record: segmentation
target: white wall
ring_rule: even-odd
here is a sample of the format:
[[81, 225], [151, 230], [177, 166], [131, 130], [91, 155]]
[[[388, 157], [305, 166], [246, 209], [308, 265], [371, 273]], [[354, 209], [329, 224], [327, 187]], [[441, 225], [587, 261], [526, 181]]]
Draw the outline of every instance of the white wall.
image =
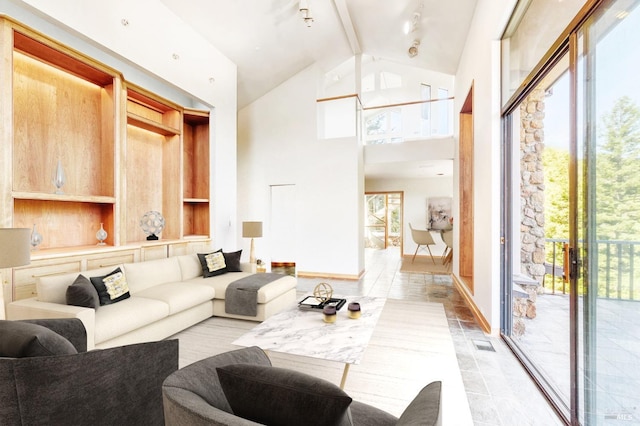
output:
[[[438, 177], [415, 179], [365, 179], [365, 192], [404, 192], [403, 229], [403, 254], [411, 254], [415, 252], [416, 246], [411, 237], [409, 223], [415, 228], [425, 229], [427, 225], [427, 205], [429, 197], [453, 197], [453, 182], [452, 177]], [[436, 246], [431, 247], [432, 254], [439, 257], [444, 251], [445, 245], [438, 233], [433, 233]], [[422, 250], [417, 255], [427, 255]]]
[[[489, 323], [493, 333], [499, 332], [500, 326], [500, 180], [500, 151], [501, 143], [500, 120], [500, 55], [499, 40], [516, 0], [479, 0], [475, 12], [456, 76], [456, 86], [454, 112], [458, 113], [472, 85], [474, 89], [473, 107], [474, 125], [474, 269], [473, 273], [474, 285], [474, 294], [470, 295], [481, 313]], [[459, 217], [459, 208], [458, 197], [454, 197], [454, 217]], [[459, 244], [457, 232], [454, 232], [454, 257]], [[458, 171], [459, 157], [456, 151], [454, 169]], [[458, 187], [457, 173], [454, 173], [454, 187]], [[454, 260], [454, 274], [459, 272]], [[456, 116], [456, 132], [460, 131]]]
[[[363, 272], [362, 203], [363, 194], [362, 161], [362, 149], [355, 137], [326, 140], [317, 140], [316, 111], [316, 90], [320, 73], [313, 65], [238, 112], [238, 195], [238, 220], [260, 220], [264, 222], [263, 238], [256, 241], [256, 256], [269, 262], [269, 213], [270, 209], [269, 190], [270, 185], [291, 184], [296, 185], [296, 270], [302, 272], [357, 277]], [[244, 249], [249, 246], [245, 240]]]
[[[211, 198], [212, 235], [216, 245], [229, 247], [238, 245], [235, 219], [236, 215], [236, 147], [237, 71], [236, 66], [207, 41], [157, 0], [114, 0], [101, 4], [84, 0], [5, 0], [0, 5], [0, 12], [55, 39], [123, 72], [125, 79], [182, 105], [211, 110]], [[121, 22], [124, 17], [130, 22], [124, 27]], [[173, 58], [174, 53], [178, 54], [179, 60]]]

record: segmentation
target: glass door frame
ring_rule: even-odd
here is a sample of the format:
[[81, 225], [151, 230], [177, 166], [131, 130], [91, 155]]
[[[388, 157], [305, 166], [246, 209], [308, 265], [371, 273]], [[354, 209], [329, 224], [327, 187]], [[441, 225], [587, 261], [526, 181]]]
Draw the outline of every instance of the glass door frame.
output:
[[[586, 423], [591, 420], [588, 416], [591, 397], [583, 394], [584, 389], [579, 372], [580, 368], [580, 356], [585, 364], [591, 362], [589, 352], [592, 348], [588, 339], [583, 342], [583, 348], [579, 347], [579, 329], [580, 324], [579, 311], [578, 277], [582, 272], [582, 260], [578, 258], [583, 249], [579, 239], [579, 226], [583, 226], [580, 209], [588, 205], [586, 199], [579, 199], [579, 185], [585, 184], [578, 165], [578, 149], [581, 145], [578, 140], [578, 94], [577, 73], [579, 48], [578, 43], [578, 34], [588, 20], [606, 0], [588, 1], [547, 53], [502, 109], [501, 178], [502, 203], [501, 214], [501, 289], [502, 295], [501, 306], [501, 336], [563, 421], [568, 424], [579, 425], [582, 412]], [[569, 228], [570, 272], [569, 276], [570, 296], [569, 304], [570, 330], [570, 379], [571, 387], [568, 407], [546, 381], [535, 364], [531, 362], [511, 337], [513, 321], [512, 310], [512, 280], [513, 266], [511, 262], [513, 245], [512, 192], [514, 183], [511, 179], [513, 160], [511, 156], [511, 145], [513, 141], [513, 126], [512, 115], [515, 110], [538, 84], [551, 68], [555, 66], [563, 56], [569, 54], [570, 92], [570, 124], [569, 209]], [[591, 369], [589, 365], [583, 365], [585, 370]], [[588, 310], [588, 303], [586, 299], [584, 308]], [[587, 197], [586, 190], [581, 196]]]
[[[569, 54], [569, 70], [571, 83], [570, 96], [571, 100], [570, 125], [570, 145], [575, 147], [576, 123], [575, 117], [576, 97], [574, 82], [575, 70], [570, 43], [566, 41], [559, 45], [544, 67], [540, 68], [536, 77], [531, 80], [529, 85], [509, 105], [502, 113], [502, 139], [501, 150], [502, 168], [501, 172], [502, 192], [501, 227], [501, 258], [503, 259], [501, 271], [502, 304], [501, 317], [501, 336], [536, 384], [542, 393], [562, 419], [569, 424], [579, 424], [571, 421], [578, 410], [578, 392], [571, 386], [569, 406], [566, 404], [561, 396], [547, 380], [542, 372], [510, 336], [513, 330], [512, 287], [513, 265], [512, 261], [513, 245], [513, 189], [515, 184], [511, 178], [514, 161], [511, 154], [514, 137], [519, 141], [519, 135], [513, 134], [513, 114], [530, 93], [537, 87], [548, 73]], [[578, 372], [576, 363], [578, 338], [577, 331], [577, 291], [575, 291], [577, 281], [575, 276], [569, 279], [570, 297], [569, 303], [570, 331], [570, 373], [570, 383], [575, 384]], [[570, 196], [578, 194], [575, 188], [576, 179], [572, 177], [576, 170], [576, 152], [570, 152], [570, 176], [569, 180]], [[570, 198], [569, 218], [570, 228], [575, 234], [576, 224], [576, 198]], [[575, 243], [570, 234], [570, 246]]]

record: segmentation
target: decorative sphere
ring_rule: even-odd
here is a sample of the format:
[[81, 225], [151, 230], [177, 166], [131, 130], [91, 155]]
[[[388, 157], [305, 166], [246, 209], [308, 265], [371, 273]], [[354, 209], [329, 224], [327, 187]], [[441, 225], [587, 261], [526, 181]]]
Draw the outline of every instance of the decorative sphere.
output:
[[140, 225], [145, 234], [150, 235], [156, 235], [160, 233], [163, 229], [165, 225], [165, 220], [161, 213], [156, 211], [149, 211], [143, 215], [140, 221]]
[[323, 303], [331, 299], [333, 294], [333, 290], [331, 286], [327, 283], [319, 283], [315, 288], [313, 292], [314, 297], [319, 301]]

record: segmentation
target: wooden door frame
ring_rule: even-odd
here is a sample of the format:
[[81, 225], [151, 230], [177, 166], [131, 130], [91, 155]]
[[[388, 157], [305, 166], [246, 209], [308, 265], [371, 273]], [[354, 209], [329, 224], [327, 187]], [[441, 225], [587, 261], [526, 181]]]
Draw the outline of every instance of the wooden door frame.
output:
[[472, 82], [471, 87], [461, 108], [459, 115], [459, 213], [460, 217], [457, 221], [459, 239], [458, 258], [459, 274], [461, 279], [473, 295], [474, 293], [473, 277], [474, 267], [474, 138], [473, 115], [473, 101], [474, 83]]

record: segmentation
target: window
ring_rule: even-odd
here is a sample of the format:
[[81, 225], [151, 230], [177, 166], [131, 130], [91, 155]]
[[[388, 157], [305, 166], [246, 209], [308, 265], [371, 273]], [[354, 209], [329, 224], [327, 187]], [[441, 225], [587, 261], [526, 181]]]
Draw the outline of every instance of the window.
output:
[[402, 113], [398, 107], [393, 109], [379, 111], [373, 115], [369, 116], [365, 121], [366, 144], [377, 144], [402, 142]]

